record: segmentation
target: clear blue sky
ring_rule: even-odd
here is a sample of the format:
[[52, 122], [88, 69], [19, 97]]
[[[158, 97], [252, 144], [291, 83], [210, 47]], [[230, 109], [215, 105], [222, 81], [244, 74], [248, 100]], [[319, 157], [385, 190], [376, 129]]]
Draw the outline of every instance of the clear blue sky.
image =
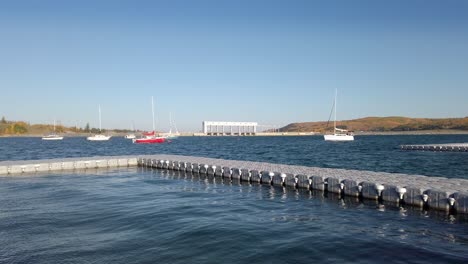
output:
[[468, 1], [375, 1], [293, 1], [242, 1], [189, 1], [89, 1], [5, 0], [0, 2], [0, 114], [10, 120], [26, 120], [32, 123], [52, 123], [54, 118], [66, 125], [89, 124], [98, 127], [98, 103], [102, 107], [103, 128], [130, 128], [133, 121], [138, 129], [151, 129], [151, 94], [155, 97], [158, 129], [167, 129], [171, 111], [180, 131], [200, 131], [202, 121], [256, 121], [262, 124], [285, 125], [292, 122], [327, 120], [332, 105], [334, 90], [338, 89], [338, 119], [350, 119], [370, 116], [463, 117], [468, 115]]

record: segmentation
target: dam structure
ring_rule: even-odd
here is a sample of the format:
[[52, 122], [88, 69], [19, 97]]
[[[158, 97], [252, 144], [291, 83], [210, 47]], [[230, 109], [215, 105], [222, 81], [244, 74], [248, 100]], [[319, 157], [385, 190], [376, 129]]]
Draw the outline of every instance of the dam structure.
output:
[[256, 122], [228, 122], [224, 121], [220, 122], [214, 121], [203, 121], [202, 124], [203, 134], [208, 135], [215, 136], [232, 135], [232, 136], [236, 135], [240, 136], [244, 135], [254, 135], [257, 133], [257, 129], [258, 123]]
[[230, 160], [178, 155], [164, 155], [119, 156], [109, 156], [42, 160], [4, 161], [0, 162], [0, 176], [8, 176], [12, 177], [16, 175], [42, 173], [51, 171], [70, 170], [79, 170], [120, 167], [133, 167], [137, 166], [154, 169], [169, 170], [201, 175], [208, 177], [220, 177], [226, 180], [314, 190], [362, 199], [367, 199], [399, 205], [409, 205], [423, 208], [447, 211], [463, 214], [468, 214], [468, 179], [456, 178], [432, 177], [419, 175], [340, 169], [301, 166], [248, 161]]

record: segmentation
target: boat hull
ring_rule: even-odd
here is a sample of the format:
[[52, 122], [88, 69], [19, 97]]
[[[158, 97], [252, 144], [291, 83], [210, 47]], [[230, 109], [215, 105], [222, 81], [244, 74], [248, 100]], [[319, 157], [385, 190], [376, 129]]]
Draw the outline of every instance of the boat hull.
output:
[[352, 135], [348, 135], [335, 134], [331, 135], [324, 135], [325, 142], [326, 141], [354, 141], [354, 136]]
[[112, 136], [96, 135], [95, 136], [87, 137], [87, 140], [90, 141], [108, 141], [111, 137]]
[[42, 137], [42, 140], [46, 140], [51, 141], [55, 140], [55, 141], [59, 140], [63, 140], [63, 137], [57, 136], [53, 136], [55, 137]]
[[140, 144], [151, 144], [160, 143], [164, 143], [165, 139], [166, 138], [160, 137], [156, 137], [154, 138], [147, 138], [133, 139], [133, 143]]
[[180, 136], [177, 134], [164, 134], [161, 136], [167, 139], [176, 139]]
[[125, 139], [134, 139], [137, 137], [135, 135], [131, 134], [127, 135], [126, 134]]

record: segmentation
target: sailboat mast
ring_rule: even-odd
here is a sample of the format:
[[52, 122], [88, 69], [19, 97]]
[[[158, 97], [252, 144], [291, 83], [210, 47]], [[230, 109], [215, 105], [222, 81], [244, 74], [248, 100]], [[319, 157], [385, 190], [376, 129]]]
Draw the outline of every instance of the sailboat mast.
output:
[[336, 132], [336, 115], [337, 99], [337, 88], [335, 91], [335, 98], [334, 107], [335, 105], [334, 114], [334, 129]]
[[169, 133], [172, 133], [172, 114], [170, 111], [169, 115], [170, 113], [170, 128]]
[[153, 131], [155, 131], [155, 126], [154, 111], [154, 107], [153, 96], [151, 97], [152, 109], [152, 121]]
[[56, 130], [56, 121], [54, 117], [54, 134]]
[[101, 133], [101, 110], [100, 105], [98, 105], [99, 115], [99, 130]]

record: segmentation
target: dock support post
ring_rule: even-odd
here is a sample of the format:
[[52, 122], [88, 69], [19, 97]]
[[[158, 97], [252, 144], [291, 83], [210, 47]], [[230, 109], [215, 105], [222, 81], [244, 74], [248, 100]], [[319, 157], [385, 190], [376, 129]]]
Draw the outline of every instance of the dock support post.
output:
[[349, 196], [355, 197], [359, 197], [360, 193], [359, 189], [360, 190], [359, 186], [357, 182], [353, 180], [343, 180], [344, 190], [344, 195]]
[[422, 207], [424, 203], [423, 198], [423, 190], [419, 188], [410, 186], [406, 186], [406, 193], [404, 197], [404, 200], [406, 204]]
[[231, 178], [234, 179], [241, 179], [241, 170], [237, 168], [232, 168], [231, 171]]
[[250, 176], [251, 182], [253, 182], [260, 183], [261, 181], [261, 174], [256, 170], [251, 170], [250, 172]]
[[327, 188], [328, 192], [336, 193], [340, 194], [342, 191], [344, 187], [339, 179], [332, 177], [330, 177], [326, 179], [327, 184]]
[[250, 171], [247, 169], [241, 169], [241, 180], [243, 181], [250, 182], [250, 176], [251, 178]]
[[427, 205], [428, 204], [430, 208], [435, 208], [440, 210], [444, 210], [448, 211], [450, 207], [449, 206], [449, 195], [447, 192], [436, 190], [427, 190], [427, 191], [423, 193], [426, 194], [428, 197]]
[[311, 177], [307, 176], [308, 175], [298, 174], [300, 175], [296, 175], [297, 181], [297, 186], [298, 188], [309, 189], [311, 188]]
[[400, 198], [400, 193], [398, 192], [399, 188], [397, 186], [391, 185], [386, 185], [384, 190], [382, 192], [382, 198], [385, 202], [386, 201], [394, 203], [399, 203], [401, 199]]
[[297, 177], [296, 177], [292, 174], [286, 174], [286, 179], [285, 177], [284, 182], [285, 186], [294, 187], [292, 188], [297, 188], [297, 183], [298, 181]]
[[320, 176], [311, 176], [310, 179], [310, 188], [314, 190], [326, 191], [325, 181], [324, 177]]
[[455, 208], [457, 212], [464, 213], [468, 213], [468, 193], [464, 193], [458, 192], [454, 194], [453, 197], [455, 199], [454, 204], [454, 208]]
[[362, 187], [362, 195], [364, 198], [378, 200], [380, 196], [380, 192], [384, 190], [380, 187], [380, 186], [384, 187], [382, 185], [378, 185], [374, 183], [368, 182], [363, 182], [360, 184]]

